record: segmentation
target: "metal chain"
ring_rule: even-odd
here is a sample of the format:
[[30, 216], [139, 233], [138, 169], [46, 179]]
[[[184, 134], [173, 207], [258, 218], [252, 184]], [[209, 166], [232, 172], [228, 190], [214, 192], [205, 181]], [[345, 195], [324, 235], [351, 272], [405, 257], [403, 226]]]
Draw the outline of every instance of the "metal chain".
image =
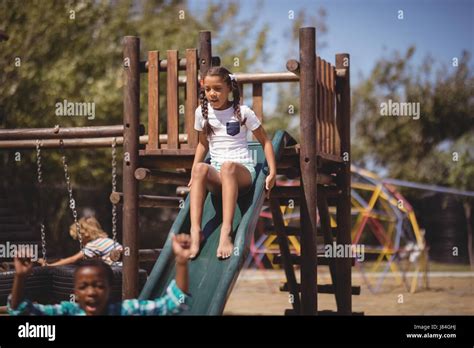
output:
[[[39, 190], [41, 190], [42, 182], [43, 182], [42, 173], [42, 165], [41, 148], [41, 144], [40, 140], [36, 140], [36, 149], [37, 159], [36, 163], [37, 165], [37, 179], [39, 187]], [[42, 216], [41, 215], [40, 230], [41, 241], [42, 251], [42, 258], [46, 263], [46, 239], [45, 232], [44, 217], [43, 212], [41, 212]]]
[[[112, 192], [116, 192], [117, 182], [117, 171], [116, 150], [116, 139], [114, 136], [112, 143]], [[115, 251], [117, 240], [117, 208], [116, 204], [112, 204], [112, 232], [114, 244], [114, 249]]]
[[72, 212], [76, 229], [76, 234], [77, 234], [80, 245], [80, 249], [82, 250], [83, 248], [82, 237], [80, 229], [80, 226], [77, 218], [78, 216], [75, 203], [73, 196], [72, 188], [70, 178], [68, 171], [68, 167], [65, 154], [64, 153], [64, 143], [62, 139], [60, 141], [60, 145], [62, 156], [62, 160], [65, 177], [67, 190], [69, 195], [69, 206]]

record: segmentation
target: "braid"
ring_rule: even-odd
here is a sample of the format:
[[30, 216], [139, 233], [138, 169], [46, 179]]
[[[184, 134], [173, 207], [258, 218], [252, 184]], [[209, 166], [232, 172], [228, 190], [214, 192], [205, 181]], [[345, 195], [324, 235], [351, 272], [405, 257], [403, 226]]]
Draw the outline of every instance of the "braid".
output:
[[202, 115], [205, 121], [204, 127], [204, 131], [206, 135], [214, 134], [214, 131], [208, 120], [208, 101], [206, 97], [205, 96], [205, 92], [203, 88], [201, 88], [200, 93], [201, 109]]
[[238, 120], [241, 125], [245, 125], [246, 122], [246, 118], [242, 120], [242, 118], [240, 106], [240, 90], [239, 90], [237, 82], [234, 80], [232, 80], [231, 83], [232, 92], [233, 96], [233, 103], [234, 113]]

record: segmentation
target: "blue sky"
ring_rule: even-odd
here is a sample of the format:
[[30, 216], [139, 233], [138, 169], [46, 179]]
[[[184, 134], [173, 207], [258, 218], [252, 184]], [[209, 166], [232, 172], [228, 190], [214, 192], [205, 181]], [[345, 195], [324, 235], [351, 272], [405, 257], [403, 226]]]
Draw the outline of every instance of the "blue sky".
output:
[[[316, 15], [318, 9], [322, 7], [327, 11], [326, 22], [328, 32], [322, 39], [328, 44], [317, 53], [333, 63], [336, 53], [346, 52], [351, 54], [352, 82], [357, 83], [360, 79], [360, 73], [367, 77], [378, 58], [388, 56], [396, 50], [403, 52], [411, 45], [416, 45], [416, 52], [413, 60], [416, 65], [429, 53], [438, 63], [451, 64], [452, 57], [459, 57], [463, 49], [473, 52], [474, 42], [474, 0], [469, 0], [338, 0], [324, 1], [304, 0], [262, 0], [262, 8], [259, 12], [256, 28], [267, 22], [271, 27], [269, 39], [271, 43], [272, 52], [282, 52], [272, 55], [265, 67], [264, 71], [285, 71], [286, 60], [291, 57], [297, 58], [296, 54], [287, 55], [289, 46], [297, 53], [297, 42], [292, 42], [290, 38], [283, 35], [291, 29], [291, 21], [288, 17], [288, 11], [292, 10], [296, 13], [302, 9], [310, 17]], [[239, 15], [243, 18], [251, 16], [256, 7], [256, 0], [240, 0], [241, 9]], [[207, 6], [208, 0], [188, 0], [191, 11], [203, 11]], [[397, 18], [399, 9], [403, 11], [404, 17], [403, 21]], [[309, 20], [305, 25], [314, 26]]]

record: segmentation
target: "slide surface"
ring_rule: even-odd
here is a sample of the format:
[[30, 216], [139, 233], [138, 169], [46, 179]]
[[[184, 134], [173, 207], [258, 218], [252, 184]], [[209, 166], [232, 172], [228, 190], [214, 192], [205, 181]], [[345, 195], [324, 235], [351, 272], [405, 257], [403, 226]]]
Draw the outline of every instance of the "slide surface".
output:
[[[264, 186], [268, 168], [262, 147], [259, 142], [249, 142], [249, 149], [256, 162], [256, 168], [257, 176], [250, 191], [239, 197], [233, 222], [234, 242], [234, 253], [228, 260], [219, 260], [216, 256], [222, 218], [222, 209], [221, 198], [209, 193], [206, 198], [203, 211], [202, 228], [205, 238], [198, 256], [195, 260], [189, 262], [190, 290], [191, 295], [190, 304], [190, 310], [183, 315], [221, 315], [224, 309], [225, 304], [245, 260], [248, 255], [251, 237], [254, 232], [265, 197], [265, 191]], [[151, 299], [163, 296], [168, 285], [175, 275], [174, 257], [171, 246], [171, 234], [190, 233], [190, 203], [188, 194], [184, 206], [180, 211], [172, 227], [162, 251], [140, 295], [140, 299]], [[286, 132], [277, 131], [272, 141], [277, 161], [279, 160], [283, 148], [290, 137]]]

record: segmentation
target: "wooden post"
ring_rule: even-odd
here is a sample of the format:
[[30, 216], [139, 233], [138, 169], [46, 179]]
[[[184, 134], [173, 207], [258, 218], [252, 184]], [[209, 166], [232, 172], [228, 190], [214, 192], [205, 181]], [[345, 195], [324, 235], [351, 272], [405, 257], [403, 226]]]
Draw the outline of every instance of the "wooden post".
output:
[[194, 148], [197, 146], [198, 140], [198, 134], [194, 127], [194, 121], [195, 111], [198, 105], [198, 94], [197, 57], [197, 49], [187, 49], [186, 52], [186, 75], [187, 79], [186, 88], [185, 113], [185, 131], [188, 135], [187, 143], [189, 147]]
[[123, 269], [123, 284], [122, 295], [123, 299], [136, 298], [138, 295], [138, 183], [134, 176], [138, 163], [139, 139], [139, 97], [140, 93], [139, 58], [140, 41], [138, 37], [130, 36], [125, 36], [123, 43], [124, 65], [124, 142], [123, 181], [124, 204], [123, 205], [123, 239], [124, 252]]
[[148, 54], [148, 130], [149, 140], [146, 149], [158, 149], [159, 147], [159, 84], [159, 51], [150, 51]]
[[211, 31], [201, 31], [199, 34], [199, 61], [200, 79], [202, 79], [206, 74], [208, 70], [212, 65], [212, 52], [211, 35]]
[[317, 185], [316, 154], [317, 150], [315, 133], [316, 125], [316, 72], [315, 68], [316, 46], [315, 27], [306, 27], [299, 30], [300, 61], [300, 106], [301, 110], [300, 131], [301, 141], [300, 162], [302, 180], [301, 189], [301, 301], [301, 315], [313, 315], [317, 313], [317, 250], [316, 245]]
[[[341, 191], [341, 195], [337, 203], [337, 233], [336, 240], [337, 244], [348, 245], [352, 244], [351, 237], [351, 174], [350, 170], [351, 160], [350, 133], [350, 107], [351, 103], [350, 92], [350, 67], [349, 63], [350, 59], [349, 54], [336, 54], [336, 69], [345, 69], [346, 71], [343, 77], [337, 76], [336, 80], [337, 106], [337, 123], [341, 144], [341, 155], [344, 160], [341, 170], [338, 175], [338, 184]], [[336, 296], [339, 300], [338, 313], [343, 314], [352, 314], [351, 281], [351, 258], [336, 258], [336, 270], [338, 277], [336, 285]]]
[[[263, 92], [262, 83], [256, 83], [252, 84], [252, 101], [253, 103], [252, 108], [256, 115], [259, 120], [263, 123]], [[253, 141], [258, 140], [257, 139], [253, 134], [252, 137]], [[243, 102], [243, 98], [241, 98], [242, 103]]]

